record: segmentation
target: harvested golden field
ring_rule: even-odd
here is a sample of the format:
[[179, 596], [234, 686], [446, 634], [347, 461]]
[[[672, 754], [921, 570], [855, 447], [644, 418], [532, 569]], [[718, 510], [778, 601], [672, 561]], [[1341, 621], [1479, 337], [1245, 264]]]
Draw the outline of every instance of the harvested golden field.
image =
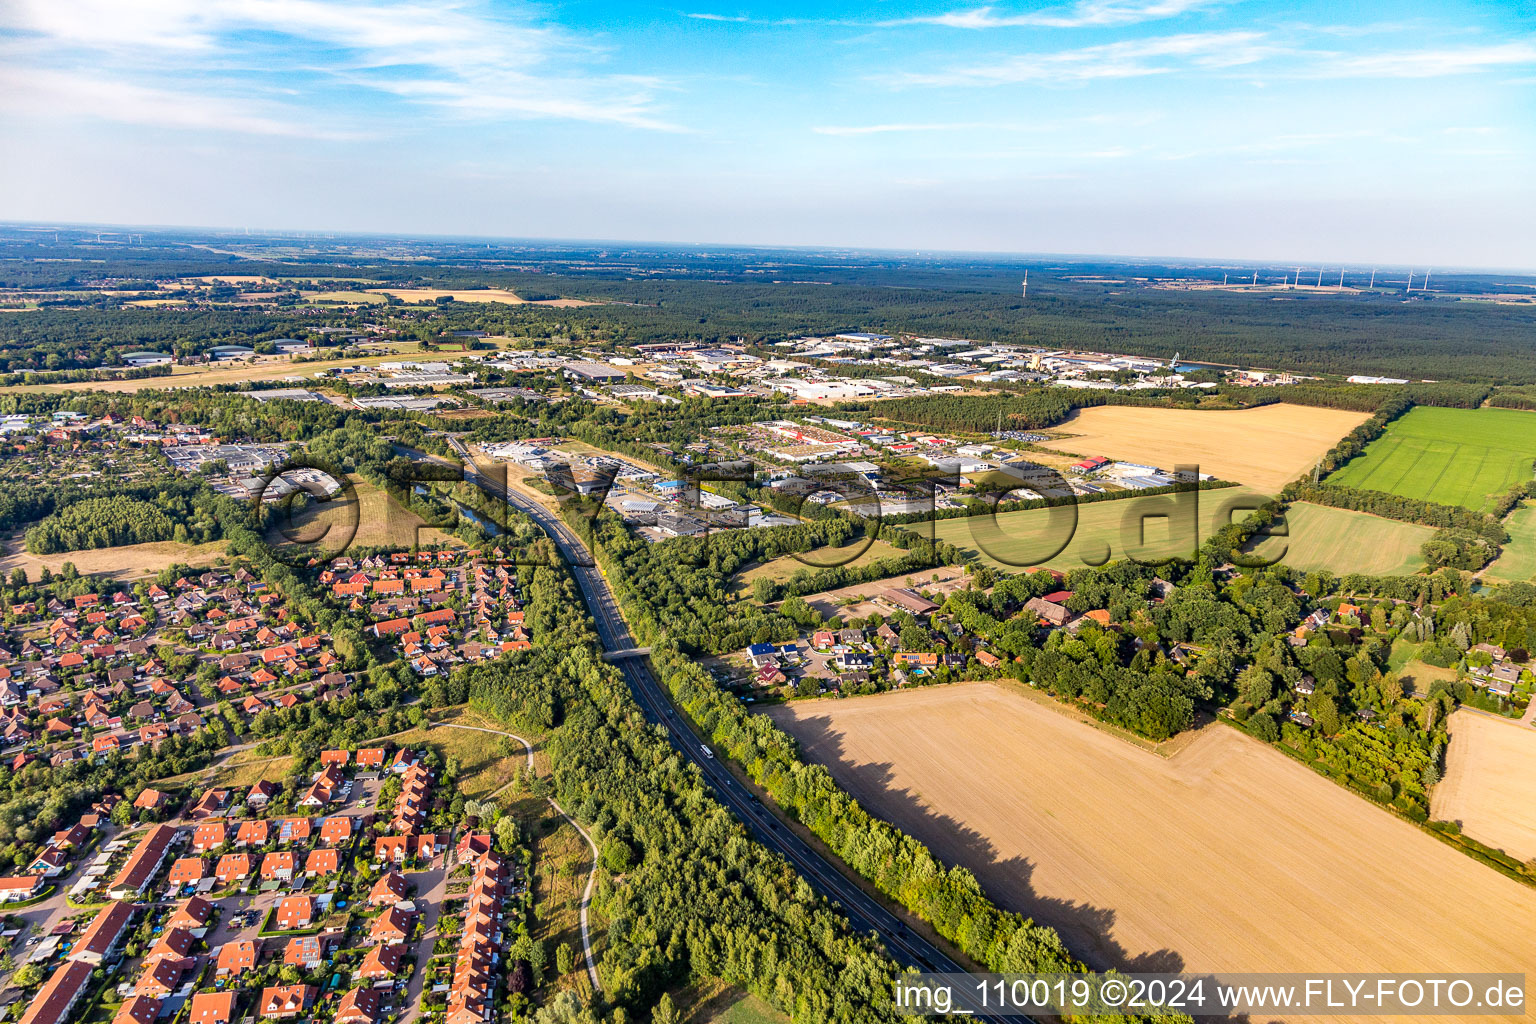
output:
[[1243, 410], [1209, 411], [1120, 406], [1080, 409], [1057, 428], [1074, 436], [1049, 441], [1048, 446], [1080, 455], [1098, 455], [1171, 469], [1177, 464], [1195, 464], [1205, 473], [1275, 493], [1285, 484], [1310, 470], [1320, 456], [1347, 433], [1370, 416], [1366, 413], [1279, 404]]
[[463, 289], [399, 288], [378, 288], [367, 290], [377, 294], [394, 296], [407, 303], [430, 303], [441, 296], [451, 296], [455, 302], [521, 304], [526, 301], [507, 289]]
[[360, 476], [350, 474], [349, 478], [355, 488], [356, 508], [341, 498], [329, 502], [311, 503], [290, 519], [278, 515], [267, 535], [267, 541], [279, 549], [288, 543], [317, 547], [321, 552], [337, 553], [347, 547], [368, 547], [463, 546], [463, 542], [453, 535], [425, 525], [422, 518], [399, 504], [388, 492]]
[[795, 703], [766, 711], [869, 810], [925, 841], [944, 860], [969, 867], [995, 901], [1058, 928], [1071, 949], [1097, 967], [1205, 971], [1525, 971], [1536, 961], [1536, 892], [1476, 862], [1249, 737], [1221, 725], [1208, 726], [1171, 757], [1162, 758], [993, 684], [964, 684], [842, 700]]
[[1432, 792], [1431, 813], [1435, 819], [1460, 821], [1465, 834], [1523, 860], [1536, 857], [1536, 729], [1529, 724], [1499, 719], [1464, 708], [1453, 715], [1449, 724], [1452, 739], [1447, 749], [1445, 776]]
[[0, 540], [0, 574], [8, 575], [17, 567], [24, 568], [30, 580], [38, 580], [44, 567], [57, 575], [65, 563], [72, 563], [80, 573], [88, 575], [105, 575], [120, 579], [129, 579], [155, 574], [175, 562], [199, 567], [210, 565], [225, 552], [226, 542], [218, 541], [197, 545], [169, 541], [144, 543], [97, 549], [81, 550], [36, 556], [25, 550], [24, 536], [19, 532]]
[[276, 278], [259, 275], [206, 275], [199, 277], [195, 277], [188, 279], [204, 284], [221, 284], [233, 286], [264, 285], [274, 285], [278, 282]]
[[355, 303], [380, 304], [386, 302], [385, 298], [377, 293], [353, 290], [306, 292], [301, 295], [307, 303]]
[[492, 288], [482, 289], [441, 290], [428, 288], [372, 288], [367, 291], [376, 295], [388, 295], [396, 297], [407, 303], [430, 303], [441, 296], [451, 296], [456, 302], [469, 303], [487, 303], [528, 304], [561, 308], [581, 307], [600, 304], [584, 300], [560, 298], [554, 299], [525, 300], [509, 290]]
[[292, 756], [263, 757], [254, 755], [254, 750], [245, 753], [250, 756], [238, 755], [229, 759], [211, 773], [206, 773], [205, 787], [225, 786], [238, 790], [246, 790], [260, 781], [282, 782], [296, 759]]

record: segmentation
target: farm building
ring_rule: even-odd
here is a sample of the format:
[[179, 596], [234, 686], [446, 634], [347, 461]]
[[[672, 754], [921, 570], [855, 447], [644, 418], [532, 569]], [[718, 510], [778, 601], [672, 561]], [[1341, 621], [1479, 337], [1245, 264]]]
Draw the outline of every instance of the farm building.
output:
[[124, 364], [131, 367], [142, 367], [171, 364], [173, 357], [166, 353], [150, 351], [136, 351], [122, 354], [122, 359]]

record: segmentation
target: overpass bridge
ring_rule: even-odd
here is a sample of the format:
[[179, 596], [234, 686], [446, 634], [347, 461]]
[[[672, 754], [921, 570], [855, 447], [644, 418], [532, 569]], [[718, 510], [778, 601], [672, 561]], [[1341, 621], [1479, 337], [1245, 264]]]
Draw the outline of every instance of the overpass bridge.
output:
[[603, 652], [602, 659], [606, 662], [617, 662], [625, 659], [646, 657], [651, 653], [651, 647], [637, 647]]

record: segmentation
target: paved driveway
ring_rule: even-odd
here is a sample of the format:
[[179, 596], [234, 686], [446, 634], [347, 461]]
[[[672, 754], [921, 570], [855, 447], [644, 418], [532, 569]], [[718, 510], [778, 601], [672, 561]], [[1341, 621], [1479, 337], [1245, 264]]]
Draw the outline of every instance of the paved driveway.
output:
[[414, 948], [416, 965], [404, 998], [404, 1009], [400, 1018], [400, 1024], [409, 1024], [421, 1015], [421, 1000], [428, 961], [432, 955], [441, 908], [446, 895], [446, 886], [453, 854], [451, 846], [444, 856], [442, 864], [427, 871], [414, 873], [408, 876], [417, 887], [416, 906], [423, 914], [423, 931]]

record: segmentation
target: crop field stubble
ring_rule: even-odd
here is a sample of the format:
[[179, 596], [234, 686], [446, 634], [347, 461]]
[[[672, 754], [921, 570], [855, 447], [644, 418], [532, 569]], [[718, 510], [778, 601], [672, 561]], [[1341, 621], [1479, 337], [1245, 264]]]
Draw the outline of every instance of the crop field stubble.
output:
[[1196, 464], [1201, 472], [1273, 493], [1308, 471], [1329, 448], [1370, 416], [1366, 413], [1309, 407], [1282, 403], [1241, 410], [1188, 410], [1127, 406], [1103, 406], [1078, 410], [1055, 429], [1074, 436], [1054, 439], [1043, 446], [1085, 456], [1100, 455], [1110, 458], [1172, 469], [1176, 465]]
[[1449, 721], [1451, 740], [1447, 749], [1445, 776], [1432, 792], [1432, 814], [1435, 819], [1458, 821], [1466, 834], [1522, 860], [1536, 857], [1536, 727], [1464, 709], [1455, 713]]
[[963, 684], [832, 701], [797, 702], [765, 711], [802, 744], [806, 758], [824, 764], [863, 807], [926, 842], [943, 860], [970, 868], [993, 899], [1059, 929], [1070, 948], [1096, 968], [1208, 971], [1526, 971], [1536, 960], [1536, 891], [1496, 873], [1236, 730], [1212, 723], [1170, 758], [1157, 756], [994, 684]]

